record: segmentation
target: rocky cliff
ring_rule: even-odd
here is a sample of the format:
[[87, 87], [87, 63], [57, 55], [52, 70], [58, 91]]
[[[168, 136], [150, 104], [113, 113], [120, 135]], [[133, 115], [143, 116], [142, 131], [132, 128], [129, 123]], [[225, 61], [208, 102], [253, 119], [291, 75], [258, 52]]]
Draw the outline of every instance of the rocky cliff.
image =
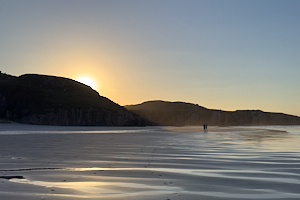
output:
[[17, 77], [0, 73], [0, 118], [17, 122], [29, 124], [46, 125], [75, 125], [106, 126], [145, 125], [149, 123], [125, 108], [100, 95], [88, 86], [70, 79], [60, 77], [32, 74], [28, 74]]
[[207, 109], [203, 107], [193, 104], [181, 102], [148, 101], [141, 104], [124, 106], [129, 110], [145, 119], [150, 121], [155, 124], [160, 125], [180, 126], [187, 125], [202, 125], [206, 123], [210, 125], [223, 126], [268, 125], [300, 125], [300, 117], [279, 113], [275, 113], [265, 112], [258, 110], [240, 110], [231, 112], [227, 111]]

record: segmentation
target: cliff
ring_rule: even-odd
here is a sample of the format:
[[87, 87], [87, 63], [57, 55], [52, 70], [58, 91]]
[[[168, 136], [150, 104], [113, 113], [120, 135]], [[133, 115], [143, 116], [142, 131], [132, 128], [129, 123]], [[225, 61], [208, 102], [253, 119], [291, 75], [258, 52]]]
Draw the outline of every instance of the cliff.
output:
[[90, 87], [76, 81], [67, 78], [33, 74], [27, 74], [18, 77], [0, 73], [0, 119], [5, 122], [9, 120], [21, 123], [41, 125], [61, 125], [84, 126], [130, 126], [156, 125], [167, 126], [202, 125], [206, 123], [210, 125], [223, 126], [266, 125], [300, 125], [300, 117], [279, 113], [271, 113], [258, 110], [240, 110], [231, 112], [227, 111], [208, 109], [195, 104], [179, 102], [151, 101], [136, 105], [131, 105], [123, 107], [100, 95]]
[[206, 123], [210, 125], [223, 126], [243, 126], [266, 125], [300, 125], [300, 117], [279, 113], [275, 113], [265, 112], [258, 110], [248, 110], [226, 111], [209, 109], [193, 104], [181, 102], [150, 101], [141, 104], [135, 105], [131, 105], [125, 106], [128, 110], [155, 124], [164, 126], [165, 125], [173, 126], [196, 125], [202, 125]]
[[100, 95], [88, 86], [73, 80], [61, 77], [32, 74], [28, 74], [17, 77], [0, 73], [0, 118], [17, 122], [29, 124], [44, 125], [67, 125], [114, 126], [137, 125], [147, 125], [146, 121], [129, 111], [125, 108]]

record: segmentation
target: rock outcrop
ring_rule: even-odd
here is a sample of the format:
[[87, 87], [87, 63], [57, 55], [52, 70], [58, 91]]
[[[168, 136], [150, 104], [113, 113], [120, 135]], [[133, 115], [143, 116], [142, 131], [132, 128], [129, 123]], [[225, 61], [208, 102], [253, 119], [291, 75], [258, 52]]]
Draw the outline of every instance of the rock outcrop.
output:
[[279, 113], [275, 113], [265, 112], [258, 110], [245, 110], [229, 111], [215, 110], [209, 109], [193, 104], [181, 102], [148, 101], [141, 104], [125, 106], [128, 110], [155, 124], [165, 126], [165, 125], [172, 126], [197, 125], [202, 125], [205, 123], [210, 125], [223, 126], [239, 126], [270, 125], [300, 125], [300, 117]]

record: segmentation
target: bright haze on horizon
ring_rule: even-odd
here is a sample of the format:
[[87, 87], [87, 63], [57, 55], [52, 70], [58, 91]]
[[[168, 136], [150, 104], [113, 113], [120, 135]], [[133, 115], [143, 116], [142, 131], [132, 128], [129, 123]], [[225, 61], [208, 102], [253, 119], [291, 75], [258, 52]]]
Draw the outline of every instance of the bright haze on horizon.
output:
[[104, 0], [86, 1], [68, 0], [60, 1], [56, 0], [42, 1], [37, 0], [13, 1], [0, 1], [0, 70], [5, 73], [17, 76], [27, 73], [54, 75], [75, 79], [79, 77], [87, 77], [94, 82], [96, 90], [102, 95], [121, 105], [136, 104], [151, 100], [180, 101], [198, 104], [207, 108], [227, 110], [258, 109], [264, 111], [281, 112], [300, 116], [300, 65], [300, 0], [245, 0], [239, 1], [223, 0], [144, 0]]

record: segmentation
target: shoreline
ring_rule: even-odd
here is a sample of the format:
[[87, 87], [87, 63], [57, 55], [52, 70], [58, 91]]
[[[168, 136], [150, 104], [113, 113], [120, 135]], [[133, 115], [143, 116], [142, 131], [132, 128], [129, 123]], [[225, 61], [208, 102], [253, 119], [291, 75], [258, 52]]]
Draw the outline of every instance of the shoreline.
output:
[[[103, 127], [97, 132], [94, 127], [86, 127], [77, 132], [72, 128], [66, 133], [67, 128], [43, 127], [27, 126], [28, 134], [0, 134], [0, 139], [2, 143], [0, 147], [0, 198], [15, 200], [19, 199], [30, 200], [51, 199], [55, 200], [108, 199], [118, 200], [127, 198], [136, 200], [141, 199], [169, 199], [176, 200], [189, 199], [193, 200], [200, 199], [208, 200], [229, 199], [235, 198], [242, 199], [253, 199], [270, 198], [274, 196], [281, 197], [281, 199], [300, 198], [300, 192], [296, 189], [300, 182], [300, 164], [296, 161], [300, 159], [299, 136], [279, 132], [240, 128], [208, 127], [208, 134], [198, 127], [142, 127], [137, 128], [127, 127]], [[4, 125], [12, 131], [13, 126]], [[25, 126], [17, 126], [18, 131]], [[4, 130], [1, 124], [0, 131]], [[49, 129], [54, 131], [50, 134]]]

